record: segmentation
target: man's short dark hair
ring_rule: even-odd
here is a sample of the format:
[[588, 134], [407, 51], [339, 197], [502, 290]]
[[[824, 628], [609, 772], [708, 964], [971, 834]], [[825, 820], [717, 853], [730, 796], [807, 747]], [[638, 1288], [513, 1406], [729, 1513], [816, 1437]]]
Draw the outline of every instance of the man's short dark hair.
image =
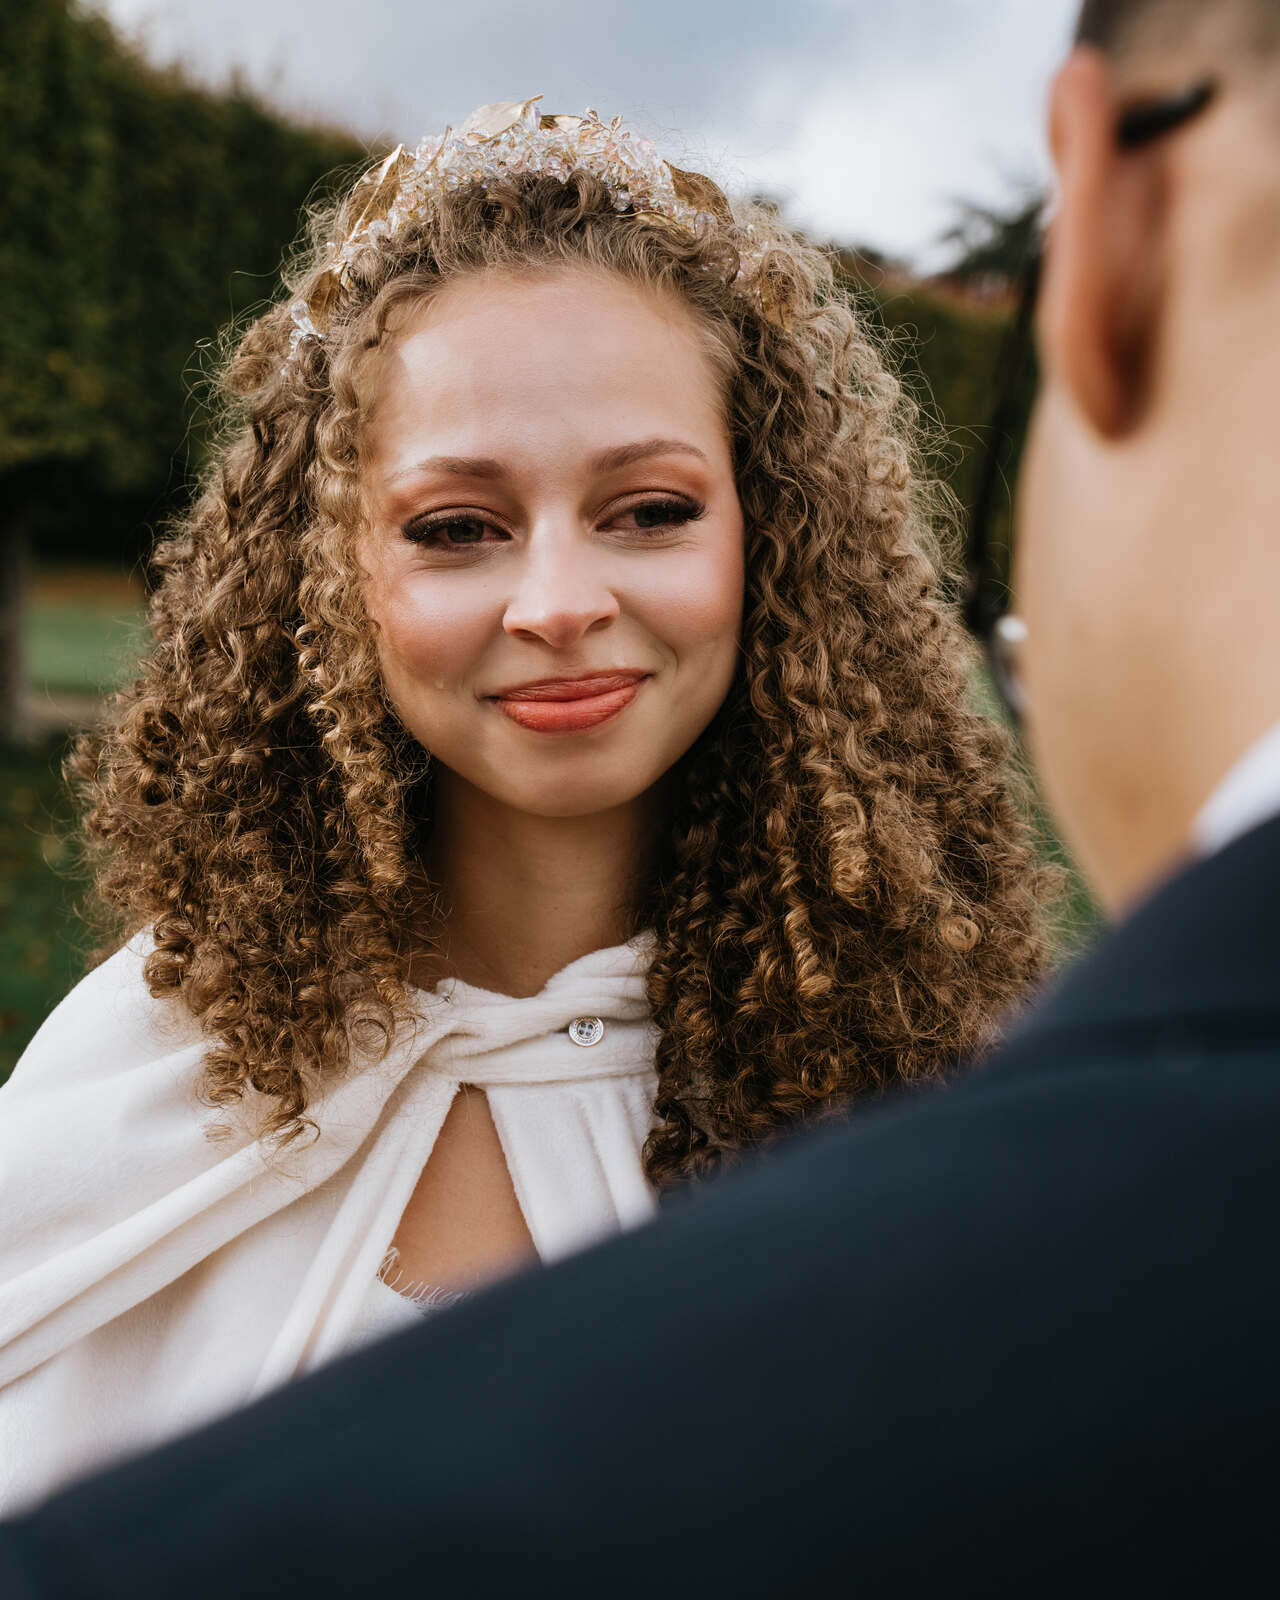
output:
[[1118, 52], [1140, 23], [1149, 21], [1153, 13], [1184, 13], [1181, 19], [1185, 24], [1189, 7], [1180, 0], [1084, 0], [1077, 24], [1076, 43], [1094, 45], [1109, 53]]
[[1228, 35], [1237, 46], [1253, 51], [1267, 51], [1280, 48], [1280, 7], [1275, 0], [1084, 0], [1077, 24], [1076, 43], [1093, 45], [1116, 57], [1176, 46], [1200, 34]]

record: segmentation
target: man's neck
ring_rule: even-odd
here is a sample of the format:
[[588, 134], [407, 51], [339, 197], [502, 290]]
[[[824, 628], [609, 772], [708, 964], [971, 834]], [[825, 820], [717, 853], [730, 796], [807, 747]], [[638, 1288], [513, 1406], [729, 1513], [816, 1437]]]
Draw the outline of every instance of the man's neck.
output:
[[443, 913], [438, 953], [418, 957], [413, 969], [414, 981], [425, 987], [447, 975], [479, 987], [517, 996], [536, 994], [558, 970], [591, 951], [621, 943], [630, 935], [637, 896], [655, 865], [658, 831], [666, 820], [665, 808], [654, 792], [610, 811], [577, 817], [544, 817], [518, 811], [485, 795], [450, 774], [442, 772], [437, 788], [434, 826], [425, 864], [432, 885], [440, 891]]
[[[1193, 702], [1191, 686], [1180, 702], [1181, 727], [1170, 730], [1167, 748], [1179, 750], [1179, 759], [1166, 763], [1160, 784], [1147, 782], [1125, 809], [1114, 809], [1107, 859], [1091, 875], [1113, 916], [1123, 916], [1190, 860], [1236, 835], [1240, 819], [1263, 800], [1257, 788], [1273, 783], [1270, 771], [1248, 778], [1245, 795], [1232, 798], [1238, 773], [1280, 721], [1280, 700], [1243, 695], [1232, 705], [1222, 696], [1209, 703]], [[1225, 815], [1201, 825], [1208, 811], [1225, 792]], [[1265, 808], [1253, 819], [1260, 822], [1269, 811]]]

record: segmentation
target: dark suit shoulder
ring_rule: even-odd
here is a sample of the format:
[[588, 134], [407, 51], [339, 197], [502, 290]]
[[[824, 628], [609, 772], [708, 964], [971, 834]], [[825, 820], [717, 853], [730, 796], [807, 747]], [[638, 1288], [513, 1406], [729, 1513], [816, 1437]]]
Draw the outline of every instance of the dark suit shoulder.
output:
[[[1265, 1384], [1280, 1328], [1273, 1278], [1280, 1090], [1276, 1051], [1160, 1051], [1143, 1060], [1096, 1059], [983, 1076], [809, 1135], [634, 1235], [506, 1287], [324, 1372], [134, 1469], [61, 1497], [39, 1523], [40, 1543], [81, 1549], [92, 1538], [104, 1564], [143, 1494], [149, 1518], [130, 1577], [137, 1591], [205, 1595], [274, 1593], [285, 1580], [325, 1595], [395, 1588], [427, 1568], [446, 1594], [825, 1594], [848, 1586], [901, 1595], [1037, 1593], [1179, 1592], [1255, 1509], [1277, 1423], [1275, 1384]], [[214, 1483], [220, 1524], [238, 1529], [224, 1552], [202, 1542]], [[288, 1537], [262, 1508], [289, 1506]]]

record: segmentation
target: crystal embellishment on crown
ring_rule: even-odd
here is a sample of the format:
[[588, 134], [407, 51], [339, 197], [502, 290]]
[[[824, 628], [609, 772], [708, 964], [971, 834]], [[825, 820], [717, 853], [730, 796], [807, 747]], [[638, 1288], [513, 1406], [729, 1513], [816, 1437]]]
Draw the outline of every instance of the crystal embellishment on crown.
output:
[[[692, 232], [705, 215], [733, 222], [728, 202], [715, 184], [698, 174], [685, 172], [663, 160], [650, 140], [623, 128], [620, 117], [606, 123], [590, 108], [581, 116], [540, 113], [540, 95], [518, 102], [501, 102], [479, 108], [456, 130], [423, 139], [411, 153], [402, 144], [358, 181], [352, 197], [364, 201], [343, 241], [334, 243], [320, 281], [308, 298], [291, 304], [290, 358], [305, 340], [323, 340], [335, 302], [361, 252], [430, 214], [445, 196], [513, 177], [550, 177], [564, 182], [575, 172], [587, 172], [603, 182], [617, 211]], [[748, 247], [742, 251], [735, 285], [760, 300], [755, 278], [762, 252]]]

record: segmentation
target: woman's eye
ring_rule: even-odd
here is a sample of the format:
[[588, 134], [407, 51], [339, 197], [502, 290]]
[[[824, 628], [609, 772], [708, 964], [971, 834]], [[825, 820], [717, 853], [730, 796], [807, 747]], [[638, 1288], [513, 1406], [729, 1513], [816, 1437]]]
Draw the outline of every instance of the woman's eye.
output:
[[[503, 540], [509, 537], [502, 529], [478, 516], [445, 515], [412, 520], [403, 526], [402, 533], [410, 542], [435, 550], [460, 549]], [[681, 500], [653, 500], [626, 507], [611, 518], [611, 524], [625, 532], [656, 533], [676, 529], [702, 516], [706, 508], [699, 503]]]
[[483, 543], [490, 525], [475, 517], [453, 517], [407, 523], [403, 531], [406, 537], [416, 543], [437, 547], [458, 547]]
[[631, 519], [635, 528], [640, 531], [653, 531], [682, 526], [702, 516], [705, 508], [695, 503], [680, 501], [652, 501], [633, 506], [620, 513], [620, 520]]

